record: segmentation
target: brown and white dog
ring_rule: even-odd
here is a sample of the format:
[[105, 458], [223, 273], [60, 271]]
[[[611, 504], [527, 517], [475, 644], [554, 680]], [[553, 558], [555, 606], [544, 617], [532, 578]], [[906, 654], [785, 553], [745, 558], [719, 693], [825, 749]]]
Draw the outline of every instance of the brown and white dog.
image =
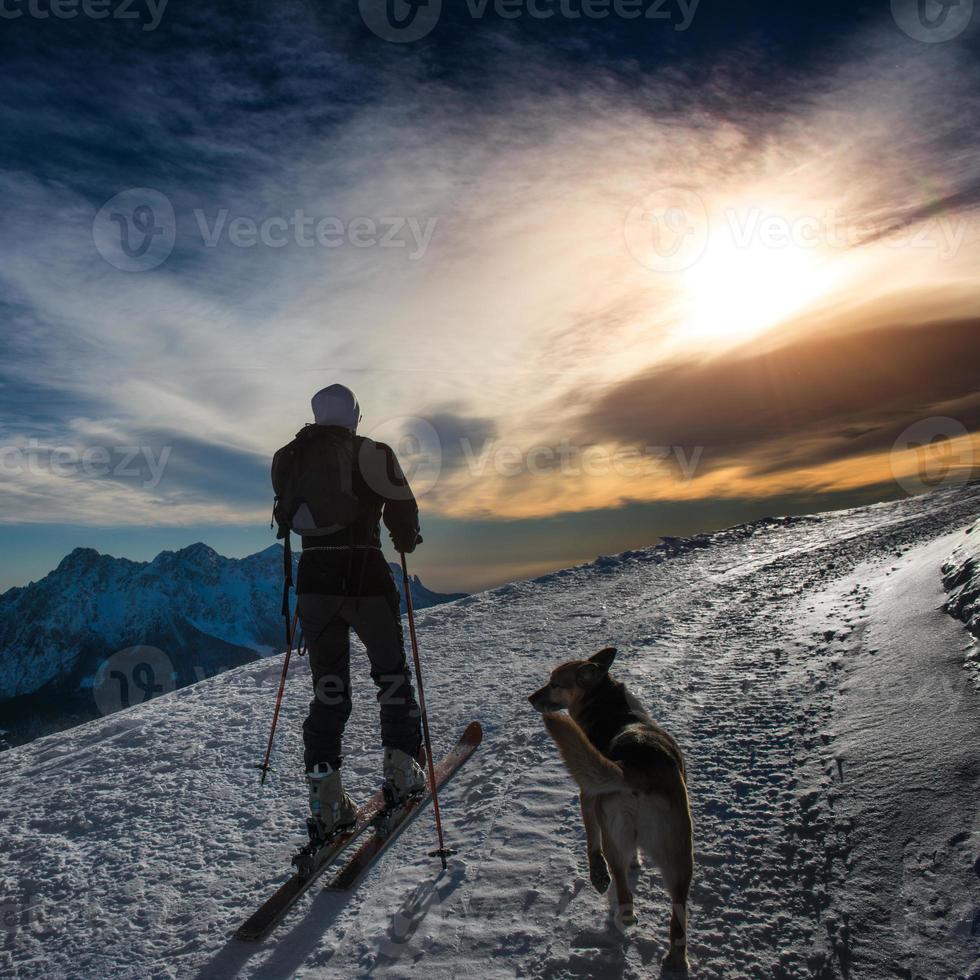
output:
[[[611, 871], [623, 925], [634, 924], [633, 898], [627, 879], [629, 868], [639, 866], [638, 850], [643, 852], [660, 871], [673, 904], [670, 926], [670, 948], [663, 962], [668, 969], [687, 970], [687, 903], [693, 872], [693, 831], [682, 752], [672, 737], [651, 719], [628, 690], [608, 673], [617, 651], [607, 647], [587, 660], [572, 660], [553, 669], [548, 683], [529, 697], [532, 706], [544, 714], [544, 722], [566, 765], [579, 786], [592, 884], [601, 894], [608, 889]], [[567, 708], [568, 716], [556, 713]]]

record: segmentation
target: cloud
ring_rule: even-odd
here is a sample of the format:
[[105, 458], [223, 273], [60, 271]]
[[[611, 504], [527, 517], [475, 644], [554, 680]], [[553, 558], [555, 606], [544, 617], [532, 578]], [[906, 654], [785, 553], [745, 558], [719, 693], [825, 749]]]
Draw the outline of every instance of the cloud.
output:
[[426, 421], [432, 425], [439, 437], [443, 466], [452, 467], [461, 465], [474, 454], [479, 453], [484, 446], [498, 435], [498, 424], [493, 418], [469, 415], [456, 410], [451, 406], [442, 406], [425, 414]]
[[[624, 214], [645, 194], [680, 183], [724, 204], [757, 200], [778, 208], [844, 205], [848, 215], [888, 222], [969, 208], [975, 179], [962, 144], [976, 110], [972, 76], [947, 72], [959, 56], [897, 41], [821, 46], [787, 88], [759, 83], [739, 45], [727, 49], [717, 23], [690, 37], [699, 50], [718, 44], [702, 62], [656, 57], [640, 43], [564, 24], [553, 28], [449, 20], [428, 45], [398, 47], [377, 42], [350, 13], [328, 11], [314, 32], [308, 4], [175, 8], [152, 38], [107, 34], [110, 69], [87, 72], [93, 25], [72, 27], [62, 45], [44, 39], [47, 56], [8, 64], [11, 91], [1, 114], [12, 162], [0, 179], [6, 209], [0, 236], [0, 279], [9, 302], [0, 401], [9, 411], [3, 437], [84, 444], [78, 420], [109, 422], [133, 444], [174, 448], [165, 476], [155, 489], [103, 480], [97, 488], [49, 477], [7, 488], [21, 506], [37, 496], [49, 518], [111, 522], [252, 521], [266, 513], [267, 459], [309, 416], [309, 396], [331, 380], [350, 383], [362, 398], [367, 433], [406, 416], [427, 419], [441, 445], [442, 473], [426, 504], [487, 514], [610, 506], [647, 490], [631, 478], [565, 475], [556, 489], [551, 470], [513, 478], [472, 472], [462, 446], [497, 440], [524, 454], [570, 435], [627, 440], [635, 427], [624, 392], [643, 401], [643, 377], [663, 378], [668, 363], [702, 382], [676, 388], [702, 423], [680, 431], [701, 437], [709, 423], [697, 400], [719, 405], [718, 445], [751, 453], [758, 473], [839, 447], [844, 455], [878, 444], [894, 418], [867, 410], [850, 381], [819, 410], [816, 389], [780, 422], [761, 404], [740, 424], [725, 417], [739, 402], [723, 371], [697, 374], [706, 351], [687, 341], [684, 276], [656, 276], [633, 259], [624, 245]], [[224, 233], [213, 247], [202, 240], [201, 221], [288, 219], [298, 207], [314, 218], [415, 218], [437, 221], [426, 255], [413, 259], [399, 247], [237, 246]], [[130, 273], [110, 266], [93, 247], [92, 221], [102, 204], [127, 187], [151, 187], [166, 195], [175, 211], [174, 253], [153, 271]], [[948, 263], [910, 250], [851, 249], [853, 279], [831, 298], [840, 304], [929, 278], [942, 295], [973, 282], [977, 247], [970, 242]], [[846, 435], [823, 434], [807, 453], [790, 445], [811, 409]], [[576, 408], [595, 404], [600, 427], [577, 420]], [[737, 353], [731, 363], [747, 389], [752, 370]], [[748, 429], [768, 425], [772, 439], [762, 446]], [[795, 364], [785, 353], [772, 364], [788, 373]], [[680, 42], [656, 35], [660, 53]], [[966, 396], [956, 382], [945, 397]]]
[[[172, 526], [198, 521], [225, 522], [230, 511], [254, 522], [266, 518], [271, 508], [268, 459], [262, 454], [244, 452], [178, 431], [161, 428], [131, 429], [124, 419], [73, 417], [62, 427], [49, 426], [45, 435], [39, 425], [8, 432], [0, 448], [0, 491], [7, 502], [0, 523], [8, 524], [63, 522], [67, 511], [73, 524], [85, 525], [146, 524]], [[269, 504], [263, 507], [255, 506], [262, 489]]]
[[704, 448], [703, 469], [739, 464], [751, 473], [762, 474], [891, 448], [899, 433], [913, 421], [955, 409], [968, 430], [980, 429], [980, 388], [975, 367], [980, 361], [980, 318], [926, 325], [881, 327], [864, 331], [803, 337], [776, 349], [760, 351], [747, 350], [718, 360], [677, 362], [656, 367], [631, 378], [586, 406], [580, 417], [580, 430], [587, 439]]

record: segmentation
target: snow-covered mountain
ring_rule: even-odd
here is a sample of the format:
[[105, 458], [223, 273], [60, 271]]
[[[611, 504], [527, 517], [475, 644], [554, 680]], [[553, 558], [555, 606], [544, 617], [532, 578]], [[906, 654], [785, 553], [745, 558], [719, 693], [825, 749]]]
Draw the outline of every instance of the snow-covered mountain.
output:
[[[421, 581], [418, 575], [410, 575], [410, 584], [413, 606], [417, 611], [468, 597], [468, 593], [461, 592], [455, 593], [438, 593], [427, 588]], [[400, 606], [404, 614], [406, 610], [403, 583], [403, 574], [400, 564], [392, 562], [389, 564], [401, 598]]]
[[[284, 648], [282, 610], [282, 549], [279, 543], [243, 559], [225, 558], [201, 542], [177, 551], [163, 551], [148, 563], [104, 555], [90, 548], [76, 548], [43, 580], [0, 594], [0, 719], [22, 739], [40, 732], [93, 717], [96, 713], [142, 701], [147, 694], [181, 687]], [[412, 584], [413, 600], [419, 609], [458, 598], [463, 594], [441, 595], [426, 588], [415, 576]], [[121, 687], [111, 677], [119, 659], [124, 674], [134, 656], [149, 666]], [[401, 566], [391, 565], [397, 582], [401, 590]], [[104, 686], [109, 687], [105, 698], [92, 697]]]
[[[980, 975], [980, 709], [960, 653], [973, 643], [963, 624], [945, 612], [940, 569], [980, 510], [980, 487], [970, 486], [833, 514], [767, 521], [619, 555], [430, 609], [418, 618], [428, 706], [437, 752], [446, 748], [471, 718], [483, 723], [484, 746], [440, 798], [447, 843], [458, 850], [445, 873], [434, 858], [431, 812], [411, 826], [353, 893], [311, 891], [266, 943], [244, 946], [231, 933], [286, 877], [305, 814], [301, 727], [309, 699], [309, 673], [301, 663], [289, 675], [270, 779], [261, 788], [253, 765], [262, 759], [282, 658], [264, 658], [150, 702], [4, 753], [0, 781], [0, 883], [6, 932], [0, 934], [0, 974], [21, 978], [134, 978], [563, 977], [658, 977], [670, 910], [655, 873], [644, 867], [636, 885], [638, 924], [622, 931], [589, 881], [578, 794], [527, 697], [561, 661], [613, 644], [620, 650], [613, 671], [684, 747], [695, 823], [695, 870], [690, 919], [691, 977], [707, 980], [881, 980], [888, 977], [976, 980]], [[378, 786], [381, 766], [375, 691], [363, 662], [354, 663], [355, 702], [345, 741], [345, 786], [360, 799]]]

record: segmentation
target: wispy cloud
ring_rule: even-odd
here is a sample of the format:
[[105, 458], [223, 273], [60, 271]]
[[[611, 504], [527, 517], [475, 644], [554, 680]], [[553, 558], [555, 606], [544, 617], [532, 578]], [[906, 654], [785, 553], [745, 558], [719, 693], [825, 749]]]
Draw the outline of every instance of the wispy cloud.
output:
[[[308, 398], [319, 386], [340, 379], [358, 390], [365, 410], [364, 431], [383, 434], [406, 416], [425, 418], [438, 436], [446, 465], [426, 504], [443, 513], [499, 514], [604, 507], [654, 492], [637, 477], [584, 480], [572, 488], [549, 468], [534, 479], [474, 472], [460, 446], [496, 440], [522, 453], [567, 439], [707, 444], [740, 408], [718, 400], [751, 373], [743, 354], [705, 369], [694, 363], [737, 342], [699, 337], [689, 329], [691, 280], [684, 272], [661, 274], [634, 260], [623, 237], [626, 215], [643, 196], [679, 187], [702, 196], [713, 224], [753, 207], [789, 221], [836, 211], [850, 228], [893, 229], [946, 216], [965, 223], [954, 255], [896, 246], [874, 230], [842, 250], [818, 243], [815, 262], [835, 270], [834, 287], [766, 328], [802, 331], [807, 315], [874, 297], [884, 306], [897, 287], [975, 293], [976, 157], [969, 153], [977, 115], [976, 82], [960, 68], [958, 48], [930, 49], [881, 27], [834, 48], [788, 91], [770, 85], [751, 93], [741, 50], [719, 55], [704, 72], [674, 60], [660, 70], [630, 71], [627, 59], [604, 58], [588, 78], [548, 55], [539, 40], [480, 27], [495, 43], [479, 67], [495, 97], [476, 100], [454, 70], [432, 64], [440, 45], [403, 51], [371, 41], [362, 26], [294, 4], [245, 34], [236, 18], [199, 10], [81, 85], [70, 66], [7, 75], [13, 90], [1, 121], [12, 135], [12, 161], [0, 176], [5, 212], [0, 238], [7, 349], [0, 379], [6, 444], [42, 437], [46, 446], [170, 446], [168, 467], [157, 485], [44, 473], [4, 476], [5, 519], [142, 524], [264, 521], [268, 457], [309, 417]], [[133, 187], [150, 187], [174, 208], [174, 251], [146, 272], [124, 272], [103, 259], [93, 243], [93, 220], [104, 202]], [[846, 457], [881, 438], [832, 433], [889, 431], [866, 400], [834, 411], [833, 393], [811, 384], [804, 409], [834, 428], [808, 461]], [[423, 251], [351, 229], [392, 220], [432, 231]], [[341, 245], [304, 244], [290, 223], [297, 211], [340, 230]], [[229, 229], [236, 219], [286, 235], [285, 244], [236, 244]], [[925, 397], [911, 375], [907, 402], [895, 387], [896, 413], [942, 401], [942, 384]], [[946, 395], [966, 398], [970, 383], [957, 374]], [[760, 441], [745, 433], [728, 441], [758, 450]], [[788, 424], [768, 414], [766, 432]]]

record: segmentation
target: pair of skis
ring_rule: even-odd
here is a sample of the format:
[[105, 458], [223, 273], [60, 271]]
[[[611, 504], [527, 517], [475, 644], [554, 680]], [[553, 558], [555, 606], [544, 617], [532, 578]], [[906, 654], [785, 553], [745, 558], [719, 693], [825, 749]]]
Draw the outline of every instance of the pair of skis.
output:
[[[326, 887], [330, 890], [350, 890], [432, 798], [431, 787], [396, 807], [389, 807], [381, 790], [359, 808], [354, 825], [340, 833], [315, 851], [305, 847], [297, 857], [297, 871], [234, 933], [238, 939], [249, 941], [260, 941], [281, 921], [292, 907], [348, 847], [370, 831], [350, 857], [342, 864]], [[454, 747], [433, 767], [436, 793], [447, 783], [474, 753], [482, 740], [482, 728], [475, 720], [469, 724]]]

